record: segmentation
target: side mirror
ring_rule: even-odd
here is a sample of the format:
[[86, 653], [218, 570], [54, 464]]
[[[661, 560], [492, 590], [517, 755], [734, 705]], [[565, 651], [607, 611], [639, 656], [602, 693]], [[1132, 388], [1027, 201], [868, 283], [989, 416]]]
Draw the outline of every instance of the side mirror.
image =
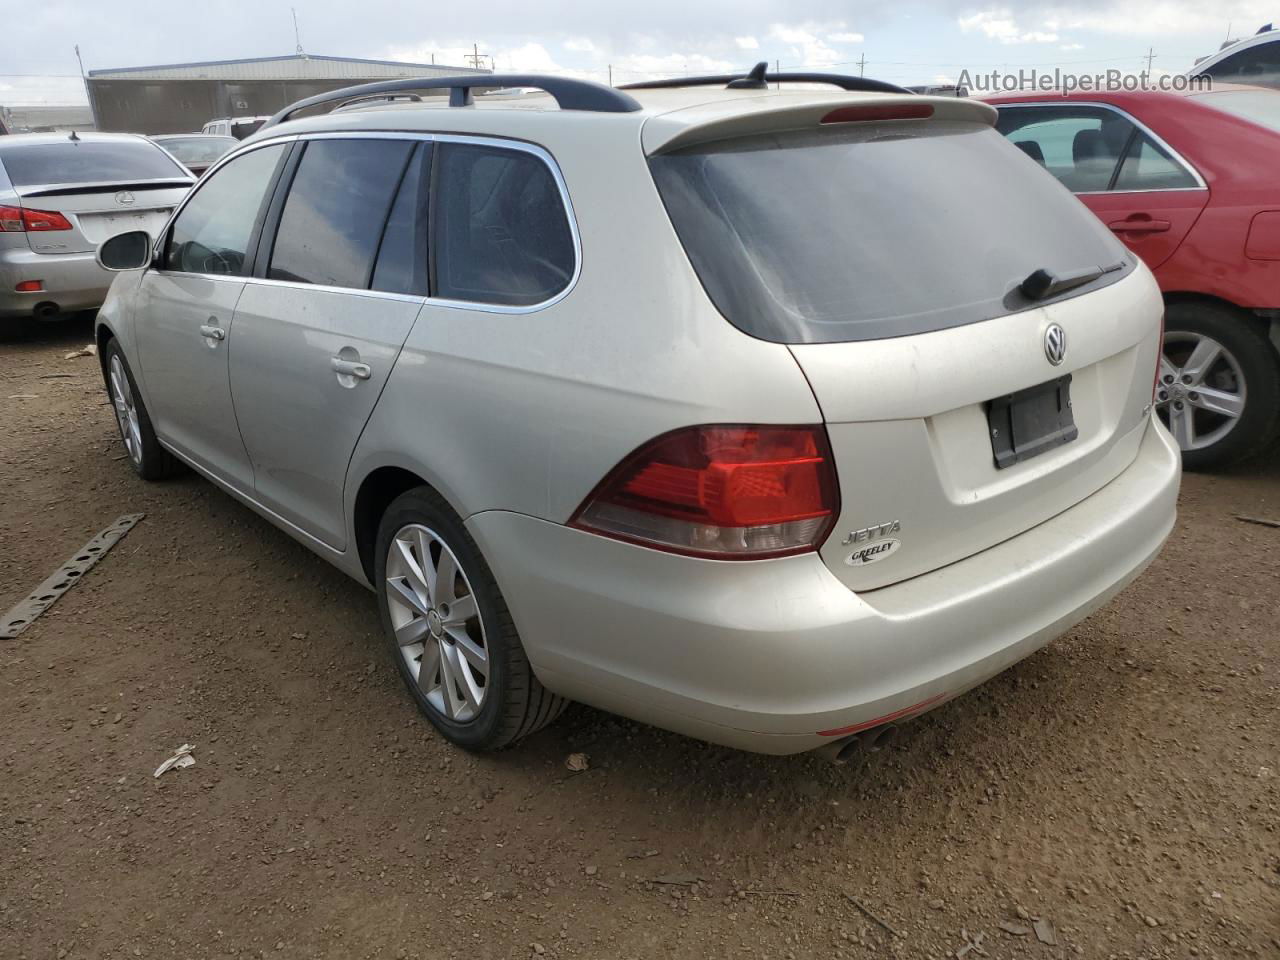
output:
[[114, 272], [132, 270], [147, 266], [152, 260], [152, 238], [146, 231], [132, 231], [111, 237], [98, 247], [96, 253], [96, 261], [103, 269]]

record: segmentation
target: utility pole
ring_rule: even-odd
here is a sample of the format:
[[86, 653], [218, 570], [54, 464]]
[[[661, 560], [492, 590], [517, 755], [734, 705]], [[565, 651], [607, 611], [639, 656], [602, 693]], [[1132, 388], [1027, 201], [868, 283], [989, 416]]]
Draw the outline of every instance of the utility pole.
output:
[[472, 67], [476, 69], [483, 69], [483, 59], [489, 55], [480, 55], [478, 52], [478, 44], [473, 44], [473, 54], [468, 55], [464, 58], [470, 61]]
[[1153, 48], [1149, 47], [1149, 51], [1146, 58], [1147, 62], [1147, 66], [1146, 75], [1149, 77], [1151, 73], [1154, 56]]
[[861, 55], [859, 62], [858, 60], [859, 72], [860, 77], [864, 76], [864, 70], [866, 61], [865, 56], [865, 50]]
[[305, 56], [303, 47], [300, 41], [300, 35], [297, 16], [296, 12], [296, 8], [291, 7], [293, 22], [295, 33], [296, 55], [301, 56]]
[[97, 119], [96, 104], [88, 86], [79, 45], [77, 43], [74, 48], [79, 66], [82, 83], [84, 87], [86, 98], [89, 104], [95, 130], [98, 126]]
[[608, 66], [608, 82], [609, 86], [613, 87], [612, 66], [610, 63]]
[[[775, 60], [775, 74], [781, 74], [780, 64], [780, 60]], [[775, 89], [780, 91], [780, 80], [775, 83]]]

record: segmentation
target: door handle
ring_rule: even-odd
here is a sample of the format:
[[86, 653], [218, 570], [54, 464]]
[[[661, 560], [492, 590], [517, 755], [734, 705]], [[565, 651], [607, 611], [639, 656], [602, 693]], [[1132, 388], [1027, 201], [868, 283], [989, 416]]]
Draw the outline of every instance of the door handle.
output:
[[367, 381], [371, 376], [371, 369], [369, 365], [362, 362], [348, 360], [340, 357], [331, 357], [331, 369], [337, 374]]
[[220, 341], [225, 339], [225, 331], [220, 327], [210, 324], [205, 324], [200, 326], [200, 332], [203, 337], [213, 340]]
[[1153, 219], [1146, 215], [1135, 215], [1124, 220], [1109, 222], [1108, 226], [1113, 232], [1122, 233], [1148, 233], [1167, 232], [1171, 226], [1170, 221]]

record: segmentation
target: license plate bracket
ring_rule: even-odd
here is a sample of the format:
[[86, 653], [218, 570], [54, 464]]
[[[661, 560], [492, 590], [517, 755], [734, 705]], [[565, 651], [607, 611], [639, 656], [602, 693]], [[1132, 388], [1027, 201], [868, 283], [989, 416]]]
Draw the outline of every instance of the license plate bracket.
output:
[[1004, 469], [1042, 454], [1077, 438], [1078, 429], [1075, 423], [1070, 395], [1071, 374], [991, 400], [988, 406], [988, 422], [994, 460], [997, 469]]

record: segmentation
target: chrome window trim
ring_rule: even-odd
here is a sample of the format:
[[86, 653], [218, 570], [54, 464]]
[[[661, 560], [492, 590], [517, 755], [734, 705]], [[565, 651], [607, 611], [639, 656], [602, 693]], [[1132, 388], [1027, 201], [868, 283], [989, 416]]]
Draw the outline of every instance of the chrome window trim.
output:
[[995, 105], [997, 110], [1029, 108], [1082, 106], [1108, 110], [1125, 119], [1147, 136], [1158, 146], [1167, 153], [1169, 157], [1195, 180], [1197, 186], [1191, 187], [1157, 188], [1136, 190], [1082, 191], [1074, 195], [1104, 195], [1116, 193], [1157, 193], [1208, 189], [1207, 184], [1196, 168], [1152, 129], [1127, 111], [1108, 103], [1089, 101], [1065, 100], [1061, 102], [1039, 101], [1016, 103], [1002, 103]]
[[[493, 136], [429, 132], [352, 130], [282, 135], [255, 141], [222, 157], [201, 177], [201, 182], [210, 177], [224, 164], [252, 150], [275, 144], [322, 139], [393, 139], [476, 145], [525, 152], [539, 158], [549, 170], [559, 192], [571, 235], [574, 253], [573, 271], [566, 285], [550, 298], [531, 305], [510, 305], [398, 294], [367, 289], [328, 286], [262, 278], [155, 270], [166, 275], [189, 276], [210, 279], [238, 280], [246, 283], [282, 285], [294, 288], [326, 291], [421, 303], [427, 305], [488, 313], [514, 315], [533, 313], [551, 307], [569, 295], [576, 286], [581, 275], [583, 260], [581, 238], [567, 184], [555, 159], [545, 148], [527, 141]], [[153, 250], [153, 256], [159, 257], [161, 240], [196, 190], [192, 190], [175, 210], [159, 235]]]

